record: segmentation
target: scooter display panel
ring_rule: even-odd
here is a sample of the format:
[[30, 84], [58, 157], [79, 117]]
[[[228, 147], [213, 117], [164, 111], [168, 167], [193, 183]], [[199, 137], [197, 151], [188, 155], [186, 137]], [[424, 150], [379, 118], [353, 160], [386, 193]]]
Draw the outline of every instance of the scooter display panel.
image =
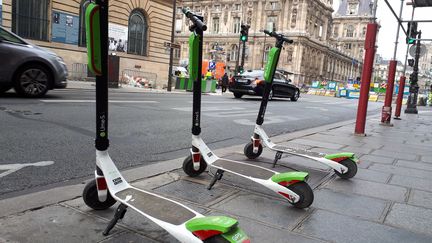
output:
[[326, 154], [315, 152], [309, 150], [298, 148], [292, 148], [280, 145], [275, 145], [277, 146], [273, 146], [271, 149], [282, 152], [287, 153], [301, 154], [304, 155], [315, 157], [322, 157], [326, 155]]
[[235, 161], [222, 159], [219, 159], [212, 163], [213, 166], [218, 167], [224, 170], [235, 172], [244, 175], [254, 177], [260, 179], [268, 179], [272, 177], [275, 173], [266, 169], [243, 163], [240, 163]]
[[134, 207], [146, 214], [163, 221], [170, 223], [174, 225], [178, 225], [182, 224], [195, 217], [196, 215], [195, 213], [182, 206], [178, 204], [160, 197], [138, 190], [134, 188], [128, 188], [119, 192], [114, 195], [122, 199], [123, 203]]

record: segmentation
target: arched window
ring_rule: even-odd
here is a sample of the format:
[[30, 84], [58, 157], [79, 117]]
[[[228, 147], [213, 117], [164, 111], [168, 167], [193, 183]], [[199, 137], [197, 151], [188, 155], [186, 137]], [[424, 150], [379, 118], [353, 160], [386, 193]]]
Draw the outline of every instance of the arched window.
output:
[[354, 37], [354, 26], [352, 25], [348, 25], [346, 29], [346, 37]]
[[86, 37], [85, 18], [85, 12], [87, 7], [90, 3], [92, 1], [88, 0], [82, 0], [80, 6], [80, 17], [79, 30], [79, 34], [78, 45], [83, 47], [86, 46]]
[[128, 42], [127, 47], [128, 53], [132, 54], [141, 55], [147, 55], [147, 40], [148, 24], [146, 19], [142, 11], [142, 10], [135, 9], [131, 13], [129, 20], [128, 29]]

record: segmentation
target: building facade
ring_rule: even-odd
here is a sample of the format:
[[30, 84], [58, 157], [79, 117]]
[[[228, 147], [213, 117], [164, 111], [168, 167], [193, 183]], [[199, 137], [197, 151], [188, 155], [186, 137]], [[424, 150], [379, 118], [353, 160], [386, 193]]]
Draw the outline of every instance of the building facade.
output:
[[264, 67], [270, 49], [275, 43], [275, 39], [264, 36], [262, 29], [273, 30], [282, 33], [294, 40], [294, 44], [286, 44], [281, 54], [278, 67], [294, 73], [293, 80], [295, 84], [309, 84], [314, 80], [327, 80], [346, 81], [349, 77], [353, 63], [353, 56], [343, 50], [331, 36], [333, 31], [332, 0], [245, 0], [241, 1], [227, 0], [211, 0], [197, 1], [188, 0], [179, 2], [176, 17], [176, 42], [181, 45], [179, 64], [186, 64], [188, 57], [188, 47], [187, 42], [189, 33], [187, 20], [181, 12], [181, 7], [188, 7], [197, 13], [202, 14], [209, 29], [204, 34], [204, 45], [203, 54], [205, 59], [211, 59], [225, 62], [229, 70], [234, 70], [239, 56], [239, 48], [240, 24], [250, 25], [249, 34], [245, 56], [245, 69], [260, 69]]
[[[132, 73], [150, 73], [158, 75], [154, 85], [160, 87], [164, 86], [168, 80], [169, 52], [164, 46], [164, 42], [170, 42], [171, 37], [173, 2], [162, 0], [142, 0], [138, 1], [126, 0], [109, 1], [109, 44], [110, 53], [120, 57], [120, 75], [125, 72]], [[23, 1], [3, 0], [2, 4], [0, 25], [9, 29], [20, 36], [35, 44], [53, 51], [64, 59], [72, 76], [76, 72], [85, 72], [87, 63], [85, 25], [85, 10], [91, 0], [29, 0]]]

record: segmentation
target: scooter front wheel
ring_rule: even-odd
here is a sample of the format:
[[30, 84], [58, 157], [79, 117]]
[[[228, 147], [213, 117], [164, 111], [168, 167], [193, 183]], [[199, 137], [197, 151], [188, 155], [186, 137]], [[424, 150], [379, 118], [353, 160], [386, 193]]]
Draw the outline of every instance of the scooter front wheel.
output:
[[259, 157], [261, 155], [263, 148], [261, 144], [259, 145], [257, 153], [254, 153], [253, 150], [253, 144], [254, 143], [250, 142], [249, 143], [245, 145], [244, 149], [244, 153], [247, 158], [250, 159], [255, 159]]
[[314, 197], [313, 191], [307, 183], [303, 181], [293, 184], [288, 186], [287, 188], [297, 194], [300, 198], [298, 202], [294, 203], [292, 203], [293, 206], [300, 209], [306, 208], [308, 207], [313, 203]]
[[340, 178], [345, 179], [349, 179], [355, 176], [357, 172], [357, 163], [352, 160], [348, 158], [346, 159], [339, 162], [339, 163], [347, 167], [348, 169], [348, 171], [342, 174], [335, 170], [335, 172]]
[[207, 167], [207, 164], [201, 155], [200, 162], [200, 166], [198, 170], [195, 170], [193, 164], [192, 155], [188, 155], [190, 156], [186, 157], [183, 163], [183, 167], [182, 165], [183, 170], [188, 176], [193, 177], [199, 176], [200, 174], [204, 172]]
[[108, 191], [106, 200], [103, 202], [99, 201], [97, 189], [96, 180], [91, 180], [85, 187], [82, 195], [84, 201], [87, 206], [95, 210], [104, 210], [109, 208], [115, 204], [116, 200], [110, 195], [109, 191]]

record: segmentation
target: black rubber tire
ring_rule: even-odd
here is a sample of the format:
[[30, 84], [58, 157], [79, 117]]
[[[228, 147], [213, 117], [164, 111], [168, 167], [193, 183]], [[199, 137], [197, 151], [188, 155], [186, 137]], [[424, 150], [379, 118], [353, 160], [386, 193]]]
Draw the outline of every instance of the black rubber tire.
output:
[[207, 164], [201, 155], [200, 163], [200, 167], [198, 171], [195, 170], [193, 166], [192, 155], [188, 155], [190, 156], [186, 157], [183, 163], [183, 167], [182, 165], [183, 170], [188, 176], [192, 177], [196, 177], [203, 173], [206, 169], [207, 168]]
[[301, 209], [309, 207], [313, 202], [314, 200], [314, 196], [313, 191], [307, 183], [303, 181], [301, 181], [288, 186], [287, 189], [291, 190], [300, 196], [300, 200], [297, 202], [291, 204], [295, 207]]
[[243, 94], [239, 93], [233, 93], [235, 98], [240, 98], [244, 95]]
[[300, 93], [300, 91], [296, 89], [295, 92], [295, 94], [289, 99], [294, 102], [295, 102], [299, 99]]
[[12, 88], [13, 87], [7, 86], [0, 86], [0, 95], [6, 92]]
[[341, 164], [347, 167], [349, 171], [343, 174], [342, 174], [335, 170], [336, 175], [343, 179], [349, 179], [355, 176], [357, 172], [357, 163], [352, 160], [348, 158], [348, 159], [343, 160], [339, 162]]
[[261, 154], [263, 150], [263, 148], [261, 144], [260, 144], [258, 148], [258, 152], [256, 153], [253, 152], [253, 145], [252, 141], [248, 143], [247, 143], [244, 148], [244, 155], [249, 159], [254, 159], [258, 158]]
[[87, 206], [95, 210], [105, 210], [109, 208], [114, 205], [116, 201], [111, 195], [108, 190], [107, 198], [104, 202], [100, 202], [98, 198], [97, 188], [96, 184], [96, 180], [91, 180], [85, 187], [82, 195], [84, 201]]
[[216, 236], [211, 237], [203, 241], [205, 243], [229, 243], [229, 241], [224, 238], [224, 237], [220, 235], [216, 235]]
[[[48, 69], [41, 65], [37, 64], [31, 64], [20, 68], [17, 72], [14, 77], [14, 88], [17, 93], [21, 96], [23, 96], [29, 98], [34, 98], [43, 97], [47, 92], [54, 81], [52, 77], [52, 75]], [[44, 86], [40, 91], [33, 93], [29, 92], [31, 91], [26, 91], [22, 85], [21, 81], [22, 83], [21, 77], [23, 74], [32, 69], [37, 70], [44, 75], [45, 75], [46, 81], [39, 81], [35, 83], [41, 84]], [[36, 80], [31, 80], [34, 81]]]

